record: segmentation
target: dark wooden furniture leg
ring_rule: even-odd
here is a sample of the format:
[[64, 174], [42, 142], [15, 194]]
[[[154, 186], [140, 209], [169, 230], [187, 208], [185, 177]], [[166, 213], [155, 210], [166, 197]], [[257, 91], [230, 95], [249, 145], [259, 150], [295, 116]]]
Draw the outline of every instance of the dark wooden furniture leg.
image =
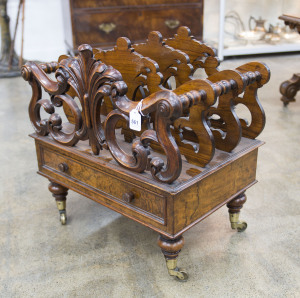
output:
[[229, 216], [231, 224], [231, 228], [233, 229], [237, 229], [239, 233], [240, 232], [243, 232], [247, 227], [247, 223], [239, 220], [240, 211], [247, 199], [245, 194], [243, 193], [241, 194], [232, 200], [228, 203], [227, 202], [227, 206], [229, 209]]
[[48, 187], [54, 198], [55, 198], [56, 202], [60, 215], [60, 220], [62, 225], [65, 225], [67, 220], [66, 211], [66, 197], [68, 193], [68, 188], [65, 187], [57, 183], [50, 181], [50, 183]]
[[283, 101], [284, 106], [287, 106], [290, 102], [294, 102], [296, 93], [300, 90], [300, 73], [296, 74], [294, 74], [292, 78], [288, 80], [283, 82], [280, 86], [280, 93], [282, 94], [281, 101]]
[[183, 281], [187, 281], [188, 277], [188, 274], [183, 270], [178, 268], [177, 265], [177, 259], [180, 252], [184, 244], [184, 240], [183, 236], [179, 236], [178, 238], [174, 239], [166, 238], [165, 236], [161, 235], [160, 234], [158, 241], [158, 245], [159, 245], [166, 260], [166, 264], [168, 269], [168, 271], [171, 276], [175, 276], [178, 280]]

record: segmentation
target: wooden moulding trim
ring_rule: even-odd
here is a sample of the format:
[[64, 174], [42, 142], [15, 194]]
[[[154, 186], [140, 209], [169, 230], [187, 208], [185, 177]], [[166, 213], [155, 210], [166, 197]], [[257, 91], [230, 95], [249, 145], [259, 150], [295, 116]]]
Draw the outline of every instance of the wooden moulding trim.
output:
[[[125, 203], [120, 199], [109, 194], [103, 191], [97, 189], [85, 183], [70, 176], [62, 176], [67, 179], [73, 183], [80, 184], [83, 188], [87, 188], [91, 192], [110, 200], [130, 210], [157, 222], [162, 225], [166, 225], [166, 221], [165, 218], [159, 217], [154, 214], [137, 207]], [[66, 187], [75, 191], [81, 194], [86, 197], [87, 197], [117, 212], [127, 216], [127, 213], [122, 213], [122, 211], [115, 209], [108, 204], [104, 203], [98, 199], [88, 195], [84, 192], [74, 187], [67, 184], [66, 183]], [[36, 172], [41, 175], [46, 177], [51, 180], [56, 180], [58, 184], [64, 185], [65, 184], [58, 179], [53, 179], [51, 176], [41, 171]], [[57, 175], [61, 175], [61, 173], [51, 168], [46, 165], [41, 166], [46, 170], [50, 172], [56, 172]], [[165, 199], [167, 198], [162, 198]]]
[[[228, 161], [230, 160], [232, 162], [236, 160], [250, 152], [255, 149], [256, 149], [265, 144], [265, 142], [257, 140], [253, 140], [257, 142], [256, 143], [255, 145], [249, 146], [238, 152], [232, 156], [227, 158], [223, 160], [223, 162], [217, 164], [208, 170], [204, 170], [200, 175], [201, 175], [201, 180], [202, 180], [213, 173], [211, 172], [216, 172], [216, 171], [221, 169], [228, 165]], [[172, 195], [176, 194], [180, 191], [181, 191], [182, 186], [186, 188], [194, 184], [195, 180], [199, 180], [198, 174], [187, 181], [182, 183], [182, 184], [173, 189], [173, 191]]]
[[176, 238], [181, 235], [189, 229], [200, 222], [213, 213], [223, 206], [236, 197], [244, 192], [259, 181], [256, 180], [254, 181], [241, 190], [233, 195], [229, 198], [212, 209], [204, 215], [186, 227], [180, 231], [176, 233], [173, 237], [174, 238]]
[[[146, 177], [141, 180], [141, 175], [132, 171], [126, 169], [118, 165], [111, 165], [107, 166], [106, 160], [101, 159], [101, 155], [99, 155], [99, 158], [87, 154], [77, 150], [72, 147], [68, 147], [61, 145], [48, 137], [41, 137], [34, 133], [29, 136], [34, 138], [38, 145], [46, 148], [52, 151], [60, 154], [65, 157], [70, 158], [78, 162], [82, 163], [82, 159], [84, 159], [87, 165], [93, 168], [106, 174], [113, 175], [114, 170], [118, 170], [122, 178], [119, 177], [118, 179], [129, 184], [133, 177], [136, 179], [135, 184], [141, 188], [145, 188], [145, 184], [147, 185], [146, 190], [154, 194], [161, 196], [165, 196], [172, 192], [172, 188], [169, 187], [165, 184], [156, 182], [155, 188], [160, 191], [156, 192], [153, 191], [152, 183], [149, 183], [149, 177]], [[114, 158], [111, 156], [112, 160]]]
[[[38, 143], [42, 142], [42, 146], [47, 147], [53, 150], [54, 145], [56, 153], [58, 148], [61, 149], [57, 152], [75, 160], [81, 162], [76, 158], [81, 158], [86, 160], [88, 165], [98, 170], [100, 169], [102, 172], [110, 174], [114, 171], [114, 169], [118, 170], [123, 177], [128, 179], [124, 179], [125, 182], [130, 181], [130, 179], [135, 178], [136, 180], [136, 185], [143, 188], [146, 186], [147, 191], [151, 191], [153, 187], [153, 183], [149, 182], [147, 177], [141, 177], [141, 175], [132, 171], [133, 172], [128, 173], [129, 171], [118, 165], [110, 165], [110, 167], [106, 166], [104, 161], [98, 158], [91, 156], [87, 160], [87, 155], [77, 150], [72, 147], [68, 147], [68, 152], [66, 152], [66, 146], [61, 145], [53, 140], [47, 137], [43, 137], [34, 133], [29, 135], [31, 137], [35, 139]], [[222, 162], [216, 165], [208, 170], [201, 171], [200, 177], [197, 175], [175, 187], [172, 187], [166, 184], [156, 182], [155, 187], [159, 192], [152, 192], [159, 195], [175, 195], [183, 189], [181, 188], [187, 188], [193, 184], [197, 180], [201, 180], [208, 176], [212, 173], [228, 165], [228, 160], [233, 161], [238, 159], [252, 150], [262, 146], [264, 142], [254, 139], [252, 145], [245, 148]], [[99, 163], [102, 161], [103, 164]]]
[[122, 12], [127, 11], [136, 11], [136, 10], [140, 11], [141, 9], [146, 10], [164, 10], [167, 8], [190, 8], [194, 7], [199, 8], [203, 8], [203, 3], [201, 2], [193, 2], [191, 3], [182, 3], [160, 4], [143, 5], [121, 6], [100, 6], [96, 7], [80, 8], [73, 8], [73, 14], [76, 15], [87, 14], [85, 13], [94, 14], [100, 14], [98, 13], [104, 14], [108, 12], [115, 12], [113, 11], [120, 12], [122, 9]]

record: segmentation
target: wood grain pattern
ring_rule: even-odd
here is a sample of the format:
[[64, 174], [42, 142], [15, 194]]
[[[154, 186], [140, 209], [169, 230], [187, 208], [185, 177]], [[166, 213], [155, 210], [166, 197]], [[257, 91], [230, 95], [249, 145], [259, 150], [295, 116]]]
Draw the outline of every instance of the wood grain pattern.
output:
[[[69, 52], [76, 52], [78, 47], [82, 44], [87, 43], [95, 47], [104, 47], [113, 46], [117, 38], [121, 36], [125, 36], [135, 41], [144, 41], [149, 31], [159, 30], [165, 36], [170, 37], [175, 34], [178, 27], [184, 25], [190, 27], [200, 40], [202, 39], [203, 17], [203, 0], [144, 0], [140, 1], [134, 0], [92, 1], [62, 0], [63, 10], [67, 16], [64, 16], [66, 42]], [[134, 26], [131, 20], [134, 20]]]
[[190, 61], [194, 68], [193, 71], [195, 71], [198, 69], [204, 69], [208, 77], [218, 71], [218, 67], [220, 63], [220, 61], [216, 55], [216, 50], [207, 45], [199, 40], [196, 40], [194, 36], [191, 35], [191, 31], [189, 27], [185, 26], [181, 26], [177, 31], [177, 32], [173, 37], [165, 39], [165, 43], [170, 46], [174, 48], [182, 51], [186, 53], [189, 57]]
[[[226, 204], [229, 208], [231, 227], [240, 231], [246, 230], [247, 224], [238, 220], [239, 212], [246, 200], [245, 190], [256, 183], [257, 152], [262, 142], [254, 139], [264, 128], [265, 116], [257, 97], [257, 89], [267, 83], [270, 77], [270, 71], [264, 64], [255, 62], [245, 64], [233, 70], [218, 70], [218, 60], [210, 49], [191, 37], [188, 28], [181, 28], [175, 40], [190, 40], [194, 64], [204, 68], [208, 76], [206, 79], [193, 79], [189, 55], [165, 44], [160, 33], [151, 32], [147, 43], [132, 45], [126, 37], [118, 38], [116, 47], [111, 50], [92, 49], [89, 45], [80, 45], [78, 57], [61, 56], [57, 62], [37, 64], [29, 61], [22, 69], [22, 76], [32, 86], [32, 96], [29, 106], [29, 116], [36, 133], [32, 135], [35, 139], [39, 173], [50, 180], [49, 188], [56, 200], [62, 225], [66, 223], [66, 197], [69, 188], [160, 233], [158, 244], [164, 254], [169, 274], [185, 281], [189, 275], [177, 267], [177, 258], [184, 244], [184, 232]], [[121, 133], [130, 132], [127, 128], [131, 111], [138, 108], [142, 118], [142, 131], [125, 137], [135, 139], [132, 144], [125, 141]], [[236, 115], [234, 108], [241, 103], [249, 109], [252, 119], [249, 125]], [[169, 75], [175, 75], [177, 86], [173, 91], [166, 88]], [[41, 120], [41, 109], [51, 116], [45, 120]], [[59, 110], [67, 114], [67, 123], [63, 123]], [[55, 73], [55, 80], [48, 77], [49, 73]], [[50, 98], [45, 99], [43, 93], [48, 94]], [[198, 50], [198, 57], [193, 56]], [[104, 114], [105, 120], [100, 119]]]
[[190, 62], [189, 56], [183, 52], [174, 49], [168, 46], [163, 42], [161, 33], [157, 31], [153, 31], [149, 33], [146, 43], [134, 44], [133, 47], [137, 52], [156, 61], [163, 76], [163, 86], [167, 87], [168, 89], [172, 89], [171, 85], [169, 82], [169, 77], [174, 77], [176, 81], [176, 87], [178, 87], [182, 84], [192, 79], [191, 75], [192, 75], [193, 68]]
[[[195, 80], [191, 78], [192, 67], [189, 63], [189, 57], [182, 52], [165, 45], [159, 32], [151, 32], [147, 43], [134, 45], [136, 49], [146, 55], [156, 59], [159, 63], [136, 52], [127, 38], [119, 38], [114, 49], [105, 51], [94, 48], [94, 55], [90, 46], [84, 45], [79, 48], [79, 56], [74, 58], [65, 56], [61, 57], [58, 63], [38, 65], [30, 62], [23, 68], [23, 76], [32, 85], [33, 95], [30, 107], [30, 117], [37, 132], [42, 135], [50, 134], [57, 141], [68, 146], [73, 146], [80, 140], [89, 139], [93, 153], [97, 155], [103, 149], [109, 149], [112, 155], [118, 163], [137, 172], [151, 171], [153, 178], [170, 184], [179, 177], [181, 170], [181, 153], [191, 163], [205, 167], [213, 157], [215, 148], [229, 152], [237, 146], [242, 136], [254, 138], [262, 131], [265, 123], [264, 112], [257, 98], [257, 88], [261, 87], [269, 80], [270, 74], [268, 68], [260, 63], [248, 63], [234, 70], [216, 71], [205, 80]], [[141, 110], [143, 117], [142, 133], [128, 132], [129, 112], [137, 108], [137, 102], [143, 99]], [[135, 136], [140, 137], [132, 144], [132, 154], [127, 153], [118, 146], [115, 131], [121, 126], [126, 139], [132, 140]], [[243, 104], [249, 108], [252, 118], [250, 125], [237, 117], [233, 107], [238, 104]], [[167, 82], [170, 75], [174, 75], [179, 86], [172, 92], [167, 90], [162, 84]], [[63, 124], [60, 115], [55, 112], [56, 108], [63, 105], [70, 123]], [[149, 144], [156, 151], [164, 152], [166, 160], [150, 155]], [[41, 120], [39, 114], [42, 106], [50, 116], [49, 120]], [[46, 72], [56, 71], [57, 83], [47, 77]], [[52, 96], [51, 100], [42, 99], [42, 88]], [[109, 113], [103, 125], [101, 118], [101, 110], [105, 110], [105, 114]], [[76, 104], [75, 97], [79, 99], [80, 107]], [[243, 99], [237, 96], [244, 92]], [[163, 70], [163, 74], [159, 72], [159, 65]]]
[[200, 182], [193, 185], [190, 189], [182, 191], [174, 200], [174, 217], [176, 220], [174, 223], [174, 229], [173, 233], [177, 235], [188, 226], [192, 225], [193, 223], [209, 214], [211, 210], [215, 210], [216, 207], [220, 207], [225, 204], [224, 198], [230, 198], [240, 191], [245, 189], [252, 185], [255, 181], [257, 157], [257, 149], [247, 155], [242, 157], [238, 160], [233, 162], [217, 171], [212, 175], [208, 176]]
[[[102, 156], [96, 156], [86, 150], [89, 148], [88, 142], [80, 143], [75, 147], [67, 147], [60, 144], [48, 137], [33, 135], [36, 140], [39, 173], [58, 184], [78, 192], [108, 207], [153, 229], [171, 239], [177, 237], [210, 214], [234, 198], [238, 193], [243, 192], [250, 186], [256, 182], [255, 176], [257, 149], [263, 142], [243, 138], [234, 152], [225, 154], [218, 150], [214, 158], [206, 169], [194, 166], [198, 173], [192, 177], [185, 174], [190, 165], [183, 160], [183, 169], [179, 182], [169, 185], [150, 179], [151, 175], [146, 173], [142, 174], [136, 174], [127, 169], [117, 165], [106, 150]], [[123, 200], [123, 193], [133, 192], [136, 196], [131, 203]], [[68, 172], [62, 172], [58, 165], [63, 162], [69, 165]], [[198, 198], [200, 198], [200, 204], [198, 204]]]

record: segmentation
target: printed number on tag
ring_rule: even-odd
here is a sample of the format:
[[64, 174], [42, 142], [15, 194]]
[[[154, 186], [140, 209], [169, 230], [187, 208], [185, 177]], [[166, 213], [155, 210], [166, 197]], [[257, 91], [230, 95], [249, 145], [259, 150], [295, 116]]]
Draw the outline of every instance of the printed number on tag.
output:
[[137, 131], [141, 131], [141, 116], [139, 112], [135, 109], [129, 113], [129, 125], [130, 129]]

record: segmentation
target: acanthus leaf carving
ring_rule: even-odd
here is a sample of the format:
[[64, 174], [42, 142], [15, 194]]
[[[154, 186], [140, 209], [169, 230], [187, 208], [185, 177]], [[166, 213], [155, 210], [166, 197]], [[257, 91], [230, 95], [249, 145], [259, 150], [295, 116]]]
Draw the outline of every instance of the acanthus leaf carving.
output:
[[[121, 74], [113, 68], [104, 64], [94, 58], [92, 48], [88, 45], [83, 45], [79, 47], [79, 55], [76, 57], [70, 57], [64, 56], [60, 58], [60, 62], [56, 65], [44, 64], [41, 66], [33, 62], [29, 62], [23, 67], [22, 72], [23, 78], [29, 81], [32, 87], [33, 94], [29, 108], [30, 119], [37, 133], [41, 135], [47, 135], [49, 132], [53, 138], [60, 143], [65, 145], [72, 146], [76, 144], [79, 140], [89, 138], [92, 150], [94, 154], [99, 154], [105, 139], [100, 117], [100, 110], [103, 97], [108, 95], [111, 88], [109, 87], [113, 82], [122, 80]], [[60, 116], [55, 111], [55, 107], [59, 107], [63, 104], [67, 106], [71, 112], [74, 119], [74, 124], [69, 123], [63, 124]], [[51, 80], [46, 74], [44, 70], [52, 69], [56, 68], [55, 76], [57, 81]], [[40, 120], [40, 110], [41, 106], [50, 115], [49, 120]], [[81, 104], [81, 111], [74, 99], [68, 93], [69, 88], [78, 98]], [[51, 101], [42, 99], [42, 88], [50, 95]]]

